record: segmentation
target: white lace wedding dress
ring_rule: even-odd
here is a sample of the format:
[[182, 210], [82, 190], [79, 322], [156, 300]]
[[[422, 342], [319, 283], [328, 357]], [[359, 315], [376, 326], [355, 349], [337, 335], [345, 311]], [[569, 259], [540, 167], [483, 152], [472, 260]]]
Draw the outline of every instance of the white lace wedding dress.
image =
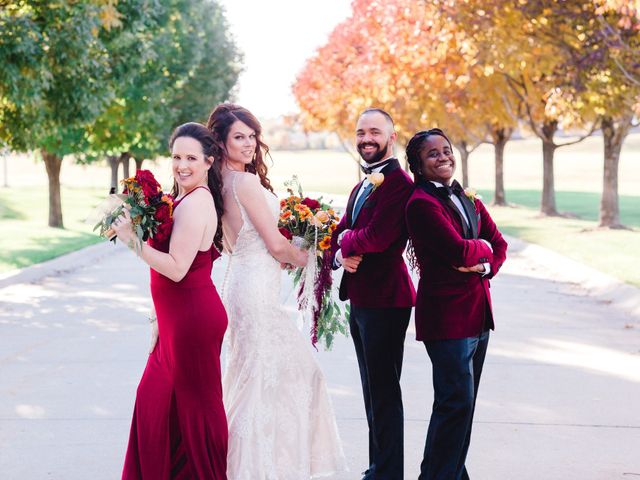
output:
[[[233, 196], [239, 207], [243, 224], [231, 253], [222, 296], [230, 322], [225, 341], [227, 350], [227, 366], [223, 378], [224, 401], [229, 427], [228, 480], [300, 480], [319, 477], [346, 470], [344, 455], [324, 377], [311, 351], [309, 339], [304, 337], [280, 303], [280, 288], [281, 270], [279, 264], [269, 253], [264, 242], [252, 224], [236, 195], [235, 184], [238, 174], [233, 174], [231, 185]], [[277, 224], [279, 214], [279, 202], [276, 196], [264, 188], [264, 194]]]

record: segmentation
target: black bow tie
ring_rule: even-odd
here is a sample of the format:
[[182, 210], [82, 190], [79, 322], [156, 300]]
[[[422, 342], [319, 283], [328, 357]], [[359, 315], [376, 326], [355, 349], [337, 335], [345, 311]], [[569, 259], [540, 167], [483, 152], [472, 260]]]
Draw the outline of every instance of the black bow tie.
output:
[[451, 185], [442, 185], [444, 186], [438, 188], [438, 191], [443, 193], [446, 192], [447, 196], [455, 195], [459, 197], [463, 194], [463, 190], [461, 186], [458, 182], [454, 180]]
[[367, 175], [372, 174], [373, 170], [378, 168], [387, 166], [391, 161], [391, 159], [388, 160], [383, 162], [379, 164], [377, 164], [373, 166], [369, 166], [361, 165], [361, 170]]

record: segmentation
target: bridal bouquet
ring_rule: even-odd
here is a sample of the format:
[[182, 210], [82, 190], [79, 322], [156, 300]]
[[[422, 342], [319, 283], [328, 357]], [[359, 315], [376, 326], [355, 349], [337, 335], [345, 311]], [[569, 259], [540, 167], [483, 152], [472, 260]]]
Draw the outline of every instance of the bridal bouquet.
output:
[[104, 214], [103, 218], [94, 226], [94, 231], [98, 229], [101, 236], [115, 240], [115, 233], [111, 226], [115, 219], [122, 215], [125, 208], [129, 209], [135, 233], [140, 243], [152, 238], [160, 242], [169, 238], [172, 226], [173, 200], [171, 196], [163, 193], [160, 185], [149, 170], [138, 170], [134, 177], [122, 180], [124, 187], [123, 194], [111, 196], [110, 202], [112, 207], [115, 201], [120, 205]]
[[294, 283], [298, 288], [298, 303], [301, 310], [309, 312], [312, 320], [311, 339], [314, 347], [319, 340], [323, 341], [327, 349], [330, 349], [335, 333], [348, 334], [347, 323], [338, 304], [332, 297], [332, 270], [330, 249], [331, 245], [331, 235], [340, 220], [330, 205], [322, 202], [322, 197], [315, 199], [304, 196], [298, 179], [295, 175], [291, 181], [285, 182], [289, 196], [280, 201], [279, 231], [296, 246], [310, 251], [308, 266], [293, 270]]

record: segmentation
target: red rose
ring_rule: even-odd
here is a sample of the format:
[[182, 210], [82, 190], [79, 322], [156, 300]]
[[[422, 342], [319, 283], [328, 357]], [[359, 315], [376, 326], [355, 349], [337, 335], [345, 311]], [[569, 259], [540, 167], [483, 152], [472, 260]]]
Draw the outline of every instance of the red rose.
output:
[[155, 234], [153, 240], [157, 242], [163, 242], [169, 238], [172, 230], [172, 221], [164, 224], [159, 225]]
[[165, 240], [170, 236], [172, 228], [172, 223], [171, 208], [168, 203], [162, 202], [157, 207], [154, 216], [156, 220], [160, 222], [160, 225], [158, 225], [157, 230], [154, 236], [155, 240], [161, 242]]
[[147, 199], [152, 198], [158, 194], [160, 190], [160, 184], [156, 180], [152, 173], [148, 170], [137, 170], [135, 178], [138, 183], [142, 189], [146, 200]]
[[161, 203], [156, 209], [154, 217], [160, 222], [164, 224], [164, 223], [171, 222], [171, 214], [169, 205], [165, 203]]
[[279, 229], [280, 233], [288, 240], [291, 240], [293, 237], [292, 233], [287, 229], [282, 227], [280, 228]]
[[322, 205], [316, 200], [305, 197], [301, 202], [302, 204], [307, 206], [308, 207], [312, 210], [319, 209]]

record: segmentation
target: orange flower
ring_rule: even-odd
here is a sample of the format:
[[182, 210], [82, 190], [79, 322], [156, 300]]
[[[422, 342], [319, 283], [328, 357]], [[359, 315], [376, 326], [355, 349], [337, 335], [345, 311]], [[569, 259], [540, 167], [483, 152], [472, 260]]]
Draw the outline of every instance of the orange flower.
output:
[[321, 250], [327, 250], [331, 245], [331, 236], [327, 235], [320, 241], [318, 245]]
[[281, 213], [280, 218], [281, 221], [285, 221], [291, 217], [292, 213], [290, 210], [285, 210], [285, 211]]
[[173, 213], [173, 198], [167, 195], [163, 195], [161, 198], [161, 199], [164, 203], [168, 204], [169, 208], [169, 217], [171, 217]]
[[287, 203], [285, 199], [281, 199], [280, 202], [280, 207], [281, 209], [285, 207]]
[[301, 221], [305, 221], [311, 217], [313, 217], [313, 215], [309, 208], [307, 206], [306, 209], [301, 209], [301, 211], [299, 211], [299, 213]]
[[337, 224], [336, 223], [332, 223], [329, 227], [328, 232], [330, 234], [332, 234], [335, 230], [337, 226]]

